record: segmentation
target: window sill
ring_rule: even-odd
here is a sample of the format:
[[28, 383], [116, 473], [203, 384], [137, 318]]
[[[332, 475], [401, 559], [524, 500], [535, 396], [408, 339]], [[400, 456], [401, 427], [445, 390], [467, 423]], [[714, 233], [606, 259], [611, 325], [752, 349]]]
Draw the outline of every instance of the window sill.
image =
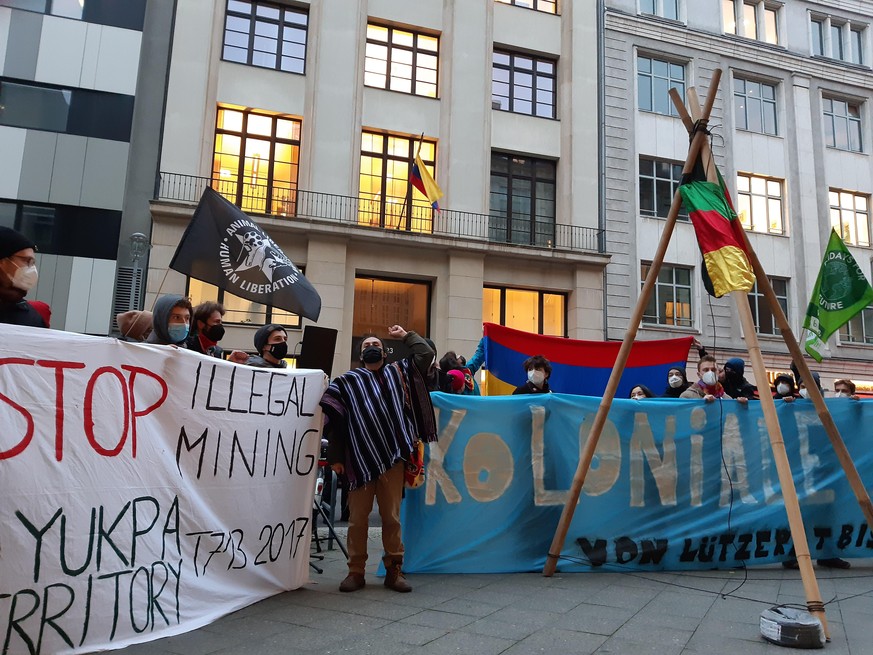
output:
[[679, 116], [668, 113], [662, 113], [654, 110], [646, 109], [638, 107], [638, 111], [647, 114], [657, 116], [661, 116], [672, 119], [679, 120]]
[[743, 128], [737, 127], [735, 131], [741, 132], [745, 134], [756, 135], [784, 140], [784, 136], [778, 134], [771, 134], [764, 132], [760, 132], [755, 130], [751, 130], [747, 128]]
[[365, 84], [364, 87], [369, 89], [373, 89], [389, 93], [425, 99], [426, 100], [431, 100], [440, 101], [440, 96], [433, 97], [424, 95], [419, 95], [411, 92], [407, 92], [384, 88]]
[[300, 72], [293, 71], [289, 71], [279, 68], [274, 68], [241, 62], [222, 58], [220, 61], [224, 63], [233, 64], [250, 68], [278, 73], [294, 75], [305, 76], [305, 64], [304, 67], [304, 71]]
[[678, 19], [674, 19], [662, 16], [655, 14], [651, 14], [643, 12], [639, 12], [638, 16], [646, 19], [653, 20], [667, 24], [673, 26], [685, 27], [687, 24], [686, 22]]
[[787, 52], [787, 47], [784, 45], [770, 43], [766, 41], [758, 39], [730, 33], [723, 33], [723, 36], [728, 39], [744, 44], [759, 46], [782, 53]]
[[641, 323], [640, 327], [647, 330], [658, 331], [662, 331], [666, 333], [674, 334], [678, 333], [682, 336], [696, 335], [700, 335], [701, 333], [691, 326], [679, 326], [654, 323], [646, 323], [644, 319]]
[[557, 122], [560, 122], [560, 119], [556, 117], [539, 116], [539, 115], [525, 113], [507, 109], [498, 108], [492, 106], [492, 111], [521, 116]]
[[743, 227], [743, 230], [749, 235], [755, 235], [772, 237], [776, 238], [780, 238], [789, 239], [790, 237], [787, 233], [776, 233], [756, 231], [748, 228]]
[[868, 72], [871, 70], [871, 66], [866, 64], [860, 64], [824, 55], [811, 54], [812, 59], [831, 64], [845, 66], [859, 71], [860, 72]]
[[868, 153], [862, 150], [856, 151], [848, 149], [828, 145], [825, 149], [838, 152], [842, 152], [854, 154], [859, 155], [867, 155]]

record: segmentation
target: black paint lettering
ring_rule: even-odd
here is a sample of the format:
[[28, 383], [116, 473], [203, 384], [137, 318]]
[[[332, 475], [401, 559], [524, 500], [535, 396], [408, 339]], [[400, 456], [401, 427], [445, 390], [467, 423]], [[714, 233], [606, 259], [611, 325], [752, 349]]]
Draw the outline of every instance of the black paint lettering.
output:
[[764, 546], [771, 541], [772, 535], [772, 531], [768, 530], [763, 530], [756, 532], [756, 544], [757, 544], [754, 555], [757, 558], [763, 558], [769, 556], [769, 550]]
[[61, 529], [60, 542], [60, 561], [61, 567], [64, 573], [69, 576], [77, 576], [84, 572], [91, 562], [93, 551], [94, 538], [96, 529], [96, 508], [92, 507], [91, 512], [90, 519], [89, 538], [85, 560], [81, 567], [74, 569], [70, 567], [67, 562], [67, 519], [66, 514], [61, 515], [60, 531]]
[[108, 531], [104, 529], [104, 509], [101, 505], [99, 512], [99, 520], [96, 565], [98, 571], [101, 570], [102, 554], [102, 547], [105, 540], [111, 547], [125, 566], [129, 565], [128, 560], [115, 544], [110, 536], [126, 513], [131, 504], [129, 501], [124, 506], [111, 525]]
[[[134, 499], [133, 503], [132, 516], [133, 526], [130, 565], [135, 567], [136, 561], [137, 539], [142, 536], [148, 534], [157, 522], [160, 512], [160, 506], [157, 500], [152, 497], [144, 496]], [[138, 519], [140, 513], [139, 504], [149, 503], [153, 506], [154, 514], [147, 527], [140, 528]]]
[[846, 548], [852, 542], [854, 530], [852, 524], [844, 524], [841, 529], [840, 535], [837, 541], [837, 547], [841, 550]]
[[606, 552], [607, 543], [605, 539], [596, 539], [593, 545], [587, 538], [581, 537], [576, 540], [592, 567], [602, 566], [607, 561], [607, 550]]
[[[73, 605], [75, 598], [75, 594], [72, 588], [65, 584], [61, 583], [55, 583], [46, 586], [43, 591], [42, 608], [42, 613], [36, 651], [41, 652], [45, 626], [48, 625], [52, 627], [71, 649], [74, 645], [68, 634], [54, 621], [64, 615]], [[60, 610], [48, 617], [49, 607], [49, 597], [52, 589], [63, 589], [66, 591], [67, 599], [66, 605]]]
[[42, 539], [45, 533], [49, 530], [52, 525], [63, 512], [62, 507], [58, 509], [46, 525], [40, 531], [18, 510], [14, 513], [24, 526], [36, 539], [36, 547], [34, 555], [34, 574], [33, 579], [34, 583], [38, 583], [39, 577], [41, 555]]
[[[36, 612], [40, 603], [40, 597], [35, 591], [28, 589], [16, 592], [12, 597], [11, 606], [9, 612], [9, 621], [5, 637], [3, 649], [4, 654], [9, 652], [9, 648], [12, 629], [16, 632], [21, 639], [27, 646], [29, 653], [36, 653], [34, 643], [24, 630], [19, 624], [26, 620]], [[30, 596], [33, 600], [33, 605], [27, 613], [22, 616], [17, 616], [16, 612], [19, 596]]]
[[[185, 477], [182, 472], [180, 462], [183, 442], [188, 453], [199, 446], [200, 448], [196, 478], [200, 479], [205, 451], [206, 442], [208, 434], [208, 428], [204, 429], [200, 437], [192, 444], [189, 440], [184, 426], [181, 426], [177, 444], [176, 455], [177, 468], [181, 477]], [[218, 455], [216, 451], [216, 466]]]
[[647, 540], [641, 540], [641, 551], [639, 565], [654, 564], [659, 565], [668, 548], [668, 539]]

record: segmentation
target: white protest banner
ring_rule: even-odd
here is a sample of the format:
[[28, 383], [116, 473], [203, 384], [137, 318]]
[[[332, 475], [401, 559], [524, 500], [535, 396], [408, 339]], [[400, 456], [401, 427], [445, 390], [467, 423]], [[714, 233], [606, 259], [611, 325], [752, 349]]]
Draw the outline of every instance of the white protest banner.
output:
[[169, 347], [145, 345], [55, 331], [0, 325], [0, 479], [3, 485], [0, 528], [0, 653], [80, 653], [114, 648], [189, 631], [268, 596], [298, 587], [308, 581], [310, 526], [320, 438], [321, 412], [318, 403], [327, 382], [323, 372], [251, 368]]

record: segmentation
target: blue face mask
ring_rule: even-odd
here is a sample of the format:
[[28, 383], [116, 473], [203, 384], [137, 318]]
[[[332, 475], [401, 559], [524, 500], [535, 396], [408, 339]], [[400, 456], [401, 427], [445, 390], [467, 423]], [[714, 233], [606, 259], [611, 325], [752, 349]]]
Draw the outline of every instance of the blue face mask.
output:
[[172, 343], [178, 343], [185, 340], [187, 338], [189, 330], [189, 326], [186, 322], [185, 324], [173, 324], [168, 326], [168, 334]]

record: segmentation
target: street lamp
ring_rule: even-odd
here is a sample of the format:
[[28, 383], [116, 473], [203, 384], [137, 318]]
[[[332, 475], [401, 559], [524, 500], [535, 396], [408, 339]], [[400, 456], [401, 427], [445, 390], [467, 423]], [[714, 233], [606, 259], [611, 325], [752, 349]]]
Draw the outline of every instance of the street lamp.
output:
[[138, 309], [138, 300], [140, 295], [142, 284], [142, 274], [139, 262], [142, 257], [146, 255], [151, 246], [148, 236], [140, 232], [135, 232], [128, 239], [131, 257], [133, 266], [128, 305], [130, 310]]

